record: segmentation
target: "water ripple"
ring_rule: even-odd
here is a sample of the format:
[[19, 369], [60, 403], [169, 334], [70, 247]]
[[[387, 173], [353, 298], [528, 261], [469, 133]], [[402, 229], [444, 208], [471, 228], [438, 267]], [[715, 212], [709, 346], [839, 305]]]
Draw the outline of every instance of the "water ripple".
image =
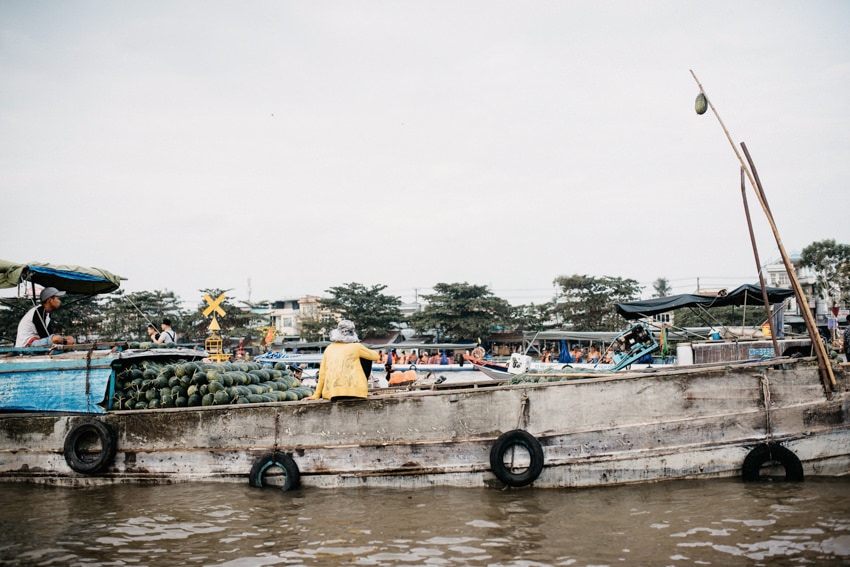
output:
[[730, 481], [660, 483], [653, 485], [580, 490], [549, 490], [423, 489], [412, 491], [348, 490], [302, 490], [286, 493], [237, 485], [172, 485], [148, 487], [123, 486], [80, 489], [60, 489], [0, 483], [4, 505], [0, 510], [0, 564], [92, 566], [224, 565], [229, 567], [346, 565], [388, 567], [415, 565], [464, 567], [532, 567], [556, 565], [703, 565], [799, 563], [817, 565], [850, 562], [850, 479], [832, 482], [808, 481], [802, 486], [779, 483], [758, 487]]

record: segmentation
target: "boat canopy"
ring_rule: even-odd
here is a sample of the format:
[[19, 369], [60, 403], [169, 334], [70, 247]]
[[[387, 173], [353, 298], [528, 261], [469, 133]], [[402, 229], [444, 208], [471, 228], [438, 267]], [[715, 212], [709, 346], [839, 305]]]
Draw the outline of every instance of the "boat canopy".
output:
[[[753, 284], [744, 284], [725, 294], [721, 293], [714, 295], [683, 294], [645, 300], [615, 304], [617, 312], [626, 319], [630, 320], [666, 312], [685, 307], [695, 307], [699, 306], [705, 308], [726, 306], [763, 305], [761, 286]], [[766, 290], [768, 295], [768, 302], [772, 304], [779, 303], [794, 295], [794, 291], [790, 289], [768, 287]]]
[[523, 342], [526, 343], [542, 340], [550, 341], [557, 340], [567, 340], [597, 342], [610, 342], [620, 335], [621, 331], [612, 332], [604, 331], [582, 331], [560, 330], [547, 330], [536, 332], [524, 331], [522, 334]]
[[19, 264], [0, 259], [0, 288], [9, 288], [16, 287], [21, 283], [31, 283], [46, 287], [55, 287], [60, 290], [75, 294], [92, 295], [111, 292], [117, 290], [120, 286], [121, 277], [104, 270], [98, 268], [67, 265], [57, 265], [45, 263], [35, 263]]
[[363, 343], [370, 348], [375, 349], [418, 350], [426, 350], [430, 352], [442, 350], [470, 350], [478, 346], [478, 342], [448, 343], [430, 343], [418, 341], [404, 341], [396, 343], [372, 343], [368, 340], [364, 340]]

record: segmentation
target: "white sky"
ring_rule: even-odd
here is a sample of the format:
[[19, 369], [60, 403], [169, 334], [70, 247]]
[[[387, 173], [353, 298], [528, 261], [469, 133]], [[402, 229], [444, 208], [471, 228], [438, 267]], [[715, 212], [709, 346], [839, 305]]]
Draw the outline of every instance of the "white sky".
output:
[[[695, 114], [693, 68], [737, 144], [745, 141], [755, 161], [783, 242], [790, 254], [822, 238], [850, 242], [850, 2], [629, 1], [515, 2], [486, 1], [108, 2], [0, 0], [0, 258], [20, 262], [36, 261], [102, 267], [124, 276], [127, 291], [170, 289], [190, 303], [201, 302], [199, 288], [231, 288], [239, 299], [265, 300], [313, 294], [350, 282], [388, 285], [386, 292], [410, 301], [439, 282], [485, 285], [514, 304], [549, 301], [554, 277], [573, 274], [635, 278], [651, 293], [654, 279], [666, 276], [677, 294], [701, 287], [729, 287], [758, 280], [742, 207], [738, 162], [714, 115]], [[776, 243], [752, 192], [747, 190], [762, 261], [778, 259]]]

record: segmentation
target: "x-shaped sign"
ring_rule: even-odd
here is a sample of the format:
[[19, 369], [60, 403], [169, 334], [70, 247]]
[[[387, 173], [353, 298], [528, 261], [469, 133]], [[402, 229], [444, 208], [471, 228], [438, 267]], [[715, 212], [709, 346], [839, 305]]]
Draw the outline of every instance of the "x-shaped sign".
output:
[[215, 312], [224, 317], [226, 314], [220, 305], [225, 298], [225, 296], [222, 292], [214, 301], [209, 294], [205, 294], [204, 297], [205, 301], [210, 305], [202, 312], [205, 317], [210, 315], [210, 313]]

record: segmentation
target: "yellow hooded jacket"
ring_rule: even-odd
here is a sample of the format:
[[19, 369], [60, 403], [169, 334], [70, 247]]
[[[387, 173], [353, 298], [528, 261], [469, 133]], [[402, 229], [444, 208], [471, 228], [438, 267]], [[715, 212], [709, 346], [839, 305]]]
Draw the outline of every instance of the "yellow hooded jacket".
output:
[[328, 399], [339, 396], [347, 396], [363, 398], [367, 397], [368, 387], [367, 378], [360, 363], [360, 357], [374, 361], [379, 360], [379, 354], [359, 343], [350, 343], [334, 342], [326, 348], [320, 365], [318, 382], [315, 392], [310, 398], [315, 399], [323, 398]]

